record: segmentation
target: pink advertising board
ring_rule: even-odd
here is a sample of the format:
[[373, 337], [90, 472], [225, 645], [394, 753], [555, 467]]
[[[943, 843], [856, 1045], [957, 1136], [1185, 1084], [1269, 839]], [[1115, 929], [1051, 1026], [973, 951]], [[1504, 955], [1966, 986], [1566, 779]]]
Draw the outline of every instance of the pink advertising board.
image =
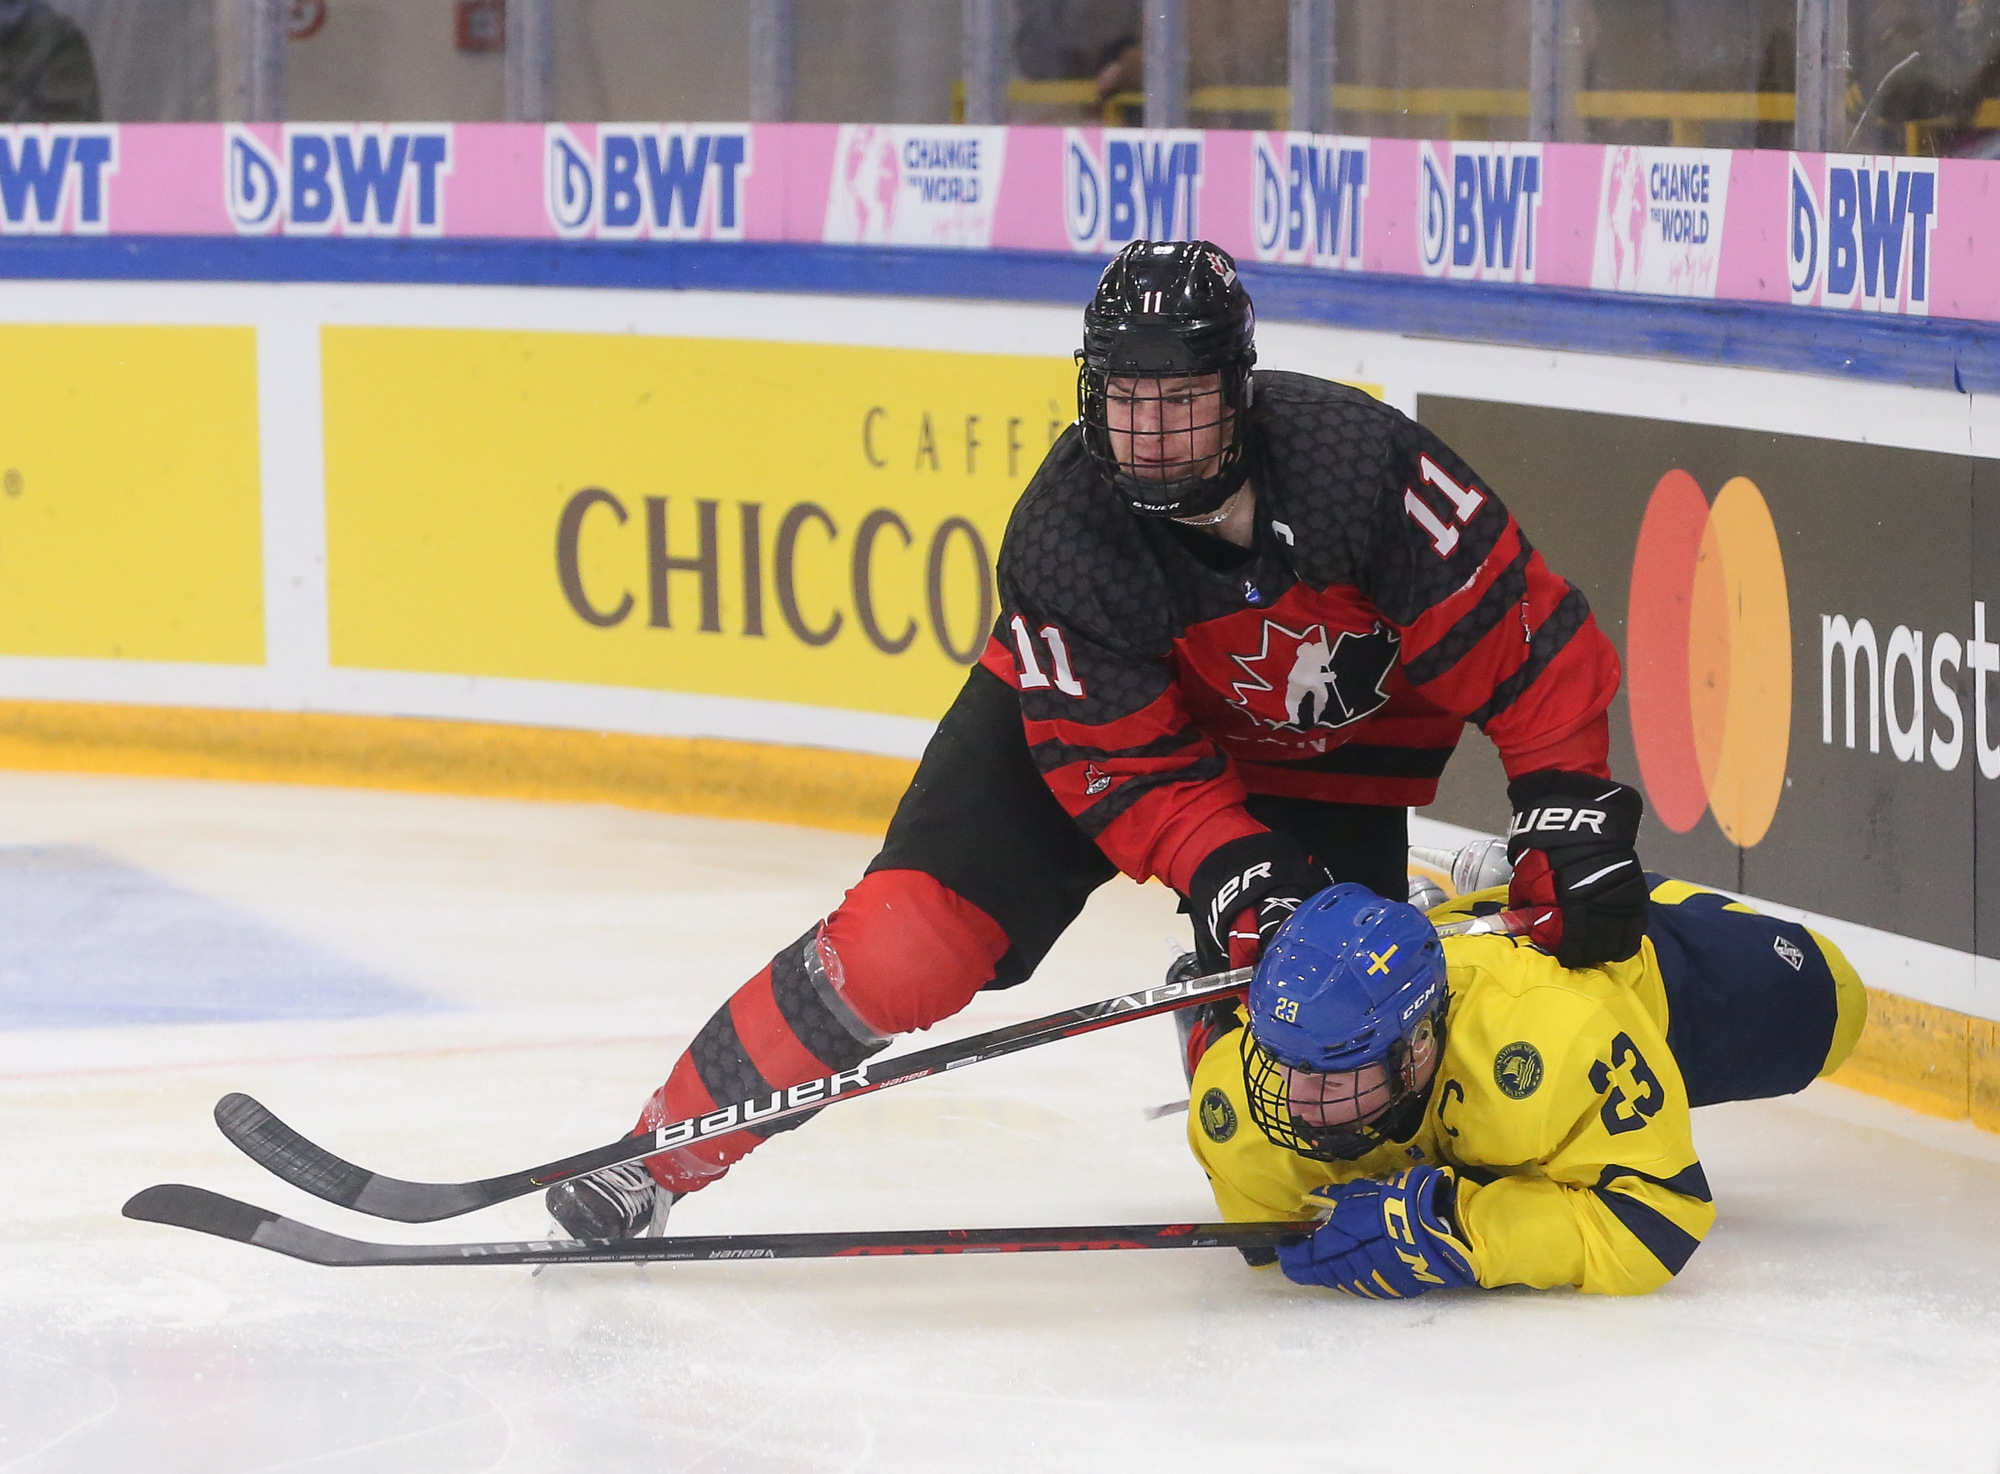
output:
[[1247, 261], [1292, 263], [1306, 268], [2000, 320], [2000, 162], [1697, 149], [1412, 140], [1271, 132], [892, 125], [321, 123], [285, 125], [61, 125], [0, 127], [0, 234], [357, 236], [467, 239], [784, 241], [1103, 254], [1134, 238], [1207, 236]]

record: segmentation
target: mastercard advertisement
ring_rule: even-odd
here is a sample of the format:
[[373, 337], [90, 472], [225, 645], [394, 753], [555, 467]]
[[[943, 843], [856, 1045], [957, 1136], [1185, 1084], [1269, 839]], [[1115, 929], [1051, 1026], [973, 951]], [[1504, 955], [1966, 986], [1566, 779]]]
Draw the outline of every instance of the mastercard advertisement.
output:
[[[1966, 457], [1672, 422], [1423, 396], [1417, 412], [1495, 488], [1554, 569], [1582, 588], [1622, 658], [1624, 683], [1612, 710], [1614, 775], [1643, 789], [1648, 810], [1640, 852], [1650, 868], [1962, 949], [2000, 956], [2000, 883], [1938, 878], [2000, 875], [2000, 865], [1973, 863], [1979, 829], [2000, 827], [2000, 587], [2000, 521], [2000, 468]], [[1469, 732], [1431, 815], [1488, 829], [1505, 822], [1504, 776], [1490, 745]]]

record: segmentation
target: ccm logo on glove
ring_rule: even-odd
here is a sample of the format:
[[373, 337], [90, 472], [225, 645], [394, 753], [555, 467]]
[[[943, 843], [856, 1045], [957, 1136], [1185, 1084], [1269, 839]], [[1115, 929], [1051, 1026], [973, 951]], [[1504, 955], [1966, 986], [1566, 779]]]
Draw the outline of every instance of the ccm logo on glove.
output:
[[1307, 1201], [1325, 1215], [1310, 1235], [1276, 1248], [1282, 1272], [1295, 1283], [1328, 1287], [1363, 1299], [1410, 1298], [1437, 1289], [1477, 1285], [1472, 1250], [1455, 1222], [1456, 1180], [1450, 1168], [1411, 1168], [1387, 1180], [1362, 1179], [1312, 1190]]

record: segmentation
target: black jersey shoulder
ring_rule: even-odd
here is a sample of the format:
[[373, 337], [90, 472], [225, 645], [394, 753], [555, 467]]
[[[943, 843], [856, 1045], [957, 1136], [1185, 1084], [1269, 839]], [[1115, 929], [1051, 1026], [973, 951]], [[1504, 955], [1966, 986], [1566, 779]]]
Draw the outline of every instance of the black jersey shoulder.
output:
[[1399, 411], [1350, 386], [1298, 373], [1262, 370], [1255, 375], [1254, 415], [1258, 446], [1254, 478], [1266, 515], [1289, 528], [1293, 560], [1301, 577], [1317, 585], [1360, 583], [1384, 506], [1399, 503], [1410, 450], [1410, 421]]
[[1116, 494], [1085, 450], [1080, 429], [1073, 424], [1052, 447], [1011, 514], [997, 563], [1003, 601], [1036, 617], [1055, 617], [1112, 648], [1150, 656], [1165, 655], [1177, 631], [1172, 594], [1151, 533]]

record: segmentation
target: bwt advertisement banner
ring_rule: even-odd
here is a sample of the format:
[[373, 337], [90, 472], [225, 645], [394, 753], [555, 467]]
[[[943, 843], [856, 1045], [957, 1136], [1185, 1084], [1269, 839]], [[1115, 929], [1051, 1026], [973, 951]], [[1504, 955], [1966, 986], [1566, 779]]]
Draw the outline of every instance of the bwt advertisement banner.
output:
[[[1658, 869], [1968, 952], [2000, 957], [2000, 883], [1973, 859], [1986, 818], [2000, 822], [2000, 595], [2000, 532], [2000, 469], [1990, 460], [1680, 423], [1422, 396], [1418, 413], [1492, 482], [1554, 566], [1580, 585], [1626, 660], [1626, 686], [1614, 708], [1613, 771], [1644, 786], [1648, 808], [1643, 854]], [[1461, 776], [1437, 815], [1491, 828], [1493, 797]]]
[[436, 238], [784, 241], [1106, 253], [1135, 238], [1208, 236], [1243, 258], [1346, 271], [1563, 286], [2000, 321], [2000, 274], [1987, 268], [2000, 234], [2000, 162], [1644, 147], [1381, 139], [1258, 131], [684, 123], [575, 125], [317, 123], [277, 125], [17, 125], [0, 128], [0, 230], [10, 234], [364, 236]]

